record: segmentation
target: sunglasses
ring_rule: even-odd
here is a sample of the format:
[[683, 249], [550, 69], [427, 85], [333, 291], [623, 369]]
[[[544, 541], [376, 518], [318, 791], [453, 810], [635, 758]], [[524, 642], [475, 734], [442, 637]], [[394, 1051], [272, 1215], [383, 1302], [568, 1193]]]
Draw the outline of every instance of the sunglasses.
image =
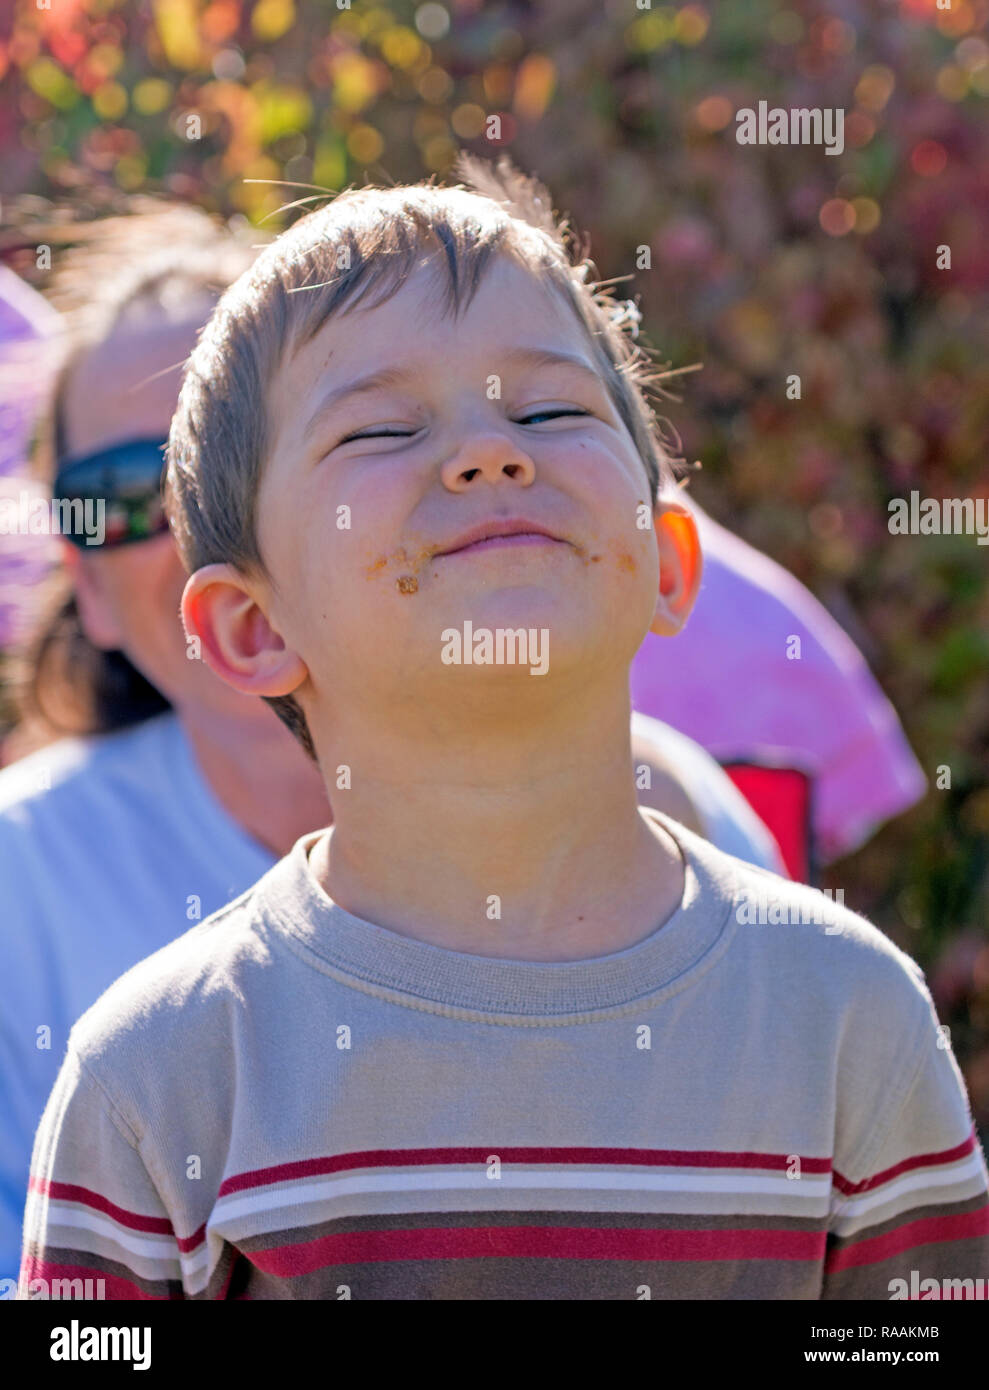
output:
[[[143, 438], [133, 440], [60, 464], [53, 485], [53, 495], [68, 502], [102, 502], [104, 510], [104, 537], [101, 548], [114, 547], [148, 539], [169, 530], [161, 493], [165, 466], [163, 452], [168, 440]], [[91, 541], [83, 534], [65, 532], [65, 538], [81, 549], [92, 549]]]

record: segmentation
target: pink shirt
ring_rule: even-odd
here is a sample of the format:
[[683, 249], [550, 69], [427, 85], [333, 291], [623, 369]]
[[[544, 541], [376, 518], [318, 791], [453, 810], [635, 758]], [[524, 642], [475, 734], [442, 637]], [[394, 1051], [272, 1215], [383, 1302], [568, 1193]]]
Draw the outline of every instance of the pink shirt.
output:
[[[27, 456], [30, 439], [52, 372], [52, 351], [48, 340], [57, 329], [58, 317], [47, 301], [6, 266], [0, 265], [0, 496], [16, 503], [22, 490], [43, 498], [44, 490], [30, 478]], [[0, 546], [0, 651], [23, 637], [30, 600], [57, 552], [49, 534], [3, 534]]]
[[[860, 846], [881, 822], [913, 805], [926, 792], [926, 777], [907, 742], [896, 713], [853, 642], [817, 599], [790, 572], [709, 518], [693, 499], [685, 498], [698, 520], [704, 563], [702, 588], [684, 631], [672, 640], [649, 635], [632, 664], [632, 707], [684, 731], [723, 763], [766, 761], [807, 771], [812, 780], [812, 830], [817, 857], [825, 863]], [[791, 637], [800, 637], [800, 659], [787, 657]]]

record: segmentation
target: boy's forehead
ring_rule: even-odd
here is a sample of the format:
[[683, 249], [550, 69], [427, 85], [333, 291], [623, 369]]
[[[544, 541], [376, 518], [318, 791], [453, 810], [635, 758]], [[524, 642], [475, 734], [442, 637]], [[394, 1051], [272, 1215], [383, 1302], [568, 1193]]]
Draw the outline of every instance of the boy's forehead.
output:
[[472, 296], [464, 295], [459, 313], [452, 312], [448, 272], [433, 258], [419, 265], [396, 291], [380, 299], [371, 292], [372, 306], [346, 305], [324, 322], [310, 340], [295, 353], [285, 355], [274, 380], [283, 385], [290, 376], [296, 389], [306, 379], [313, 384], [398, 361], [424, 362], [429, 341], [483, 358], [525, 342], [558, 347], [590, 357], [586, 333], [560, 291], [510, 256], [498, 254], [485, 269]]

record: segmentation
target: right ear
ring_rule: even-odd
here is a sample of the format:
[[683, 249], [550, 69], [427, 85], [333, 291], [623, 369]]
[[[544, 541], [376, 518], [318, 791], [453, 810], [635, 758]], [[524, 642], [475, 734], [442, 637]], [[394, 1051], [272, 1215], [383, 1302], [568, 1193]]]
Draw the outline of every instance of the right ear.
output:
[[289, 647], [268, 620], [243, 574], [230, 564], [211, 564], [196, 571], [188, 580], [182, 597], [181, 612], [187, 637], [198, 636], [202, 645], [203, 658], [216, 675], [241, 693], [269, 697], [292, 694], [307, 678], [308, 670], [302, 658]]
[[62, 562], [71, 577], [81, 623], [87, 638], [97, 648], [110, 651], [121, 648], [123, 638], [116, 612], [107, 590], [102, 582], [103, 576], [99, 555], [85, 555], [74, 545], [63, 539], [60, 544]]

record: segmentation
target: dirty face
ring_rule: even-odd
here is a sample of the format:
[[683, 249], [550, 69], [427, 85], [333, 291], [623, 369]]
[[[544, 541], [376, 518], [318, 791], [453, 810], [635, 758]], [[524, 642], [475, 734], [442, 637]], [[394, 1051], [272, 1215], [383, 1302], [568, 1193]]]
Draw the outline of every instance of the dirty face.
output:
[[[258, 540], [273, 582], [257, 600], [271, 624], [306, 665], [306, 703], [384, 700], [451, 681], [451, 668], [440, 660], [443, 632], [454, 628], [537, 629], [549, 632], [550, 672], [564, 678], [627, 665], [649, 627], [657, 601], [659, 566], [646, 469], [596, 369], [584, 331], [567, 305], [512, 259], [500, 256], [488, 269], [475, 296], [458, 320], [444, 313], [436, 264], [426, 262], [393, 297], [370, 309], [357, 307], [331, 319], [305, 347], [282, 362], [267, 393], [272, 439], [258, 497]], [[517, 671], [485, 669], [487, 681], [518, 681]], [[461, 680], [482, 678], [475, 666]]]

